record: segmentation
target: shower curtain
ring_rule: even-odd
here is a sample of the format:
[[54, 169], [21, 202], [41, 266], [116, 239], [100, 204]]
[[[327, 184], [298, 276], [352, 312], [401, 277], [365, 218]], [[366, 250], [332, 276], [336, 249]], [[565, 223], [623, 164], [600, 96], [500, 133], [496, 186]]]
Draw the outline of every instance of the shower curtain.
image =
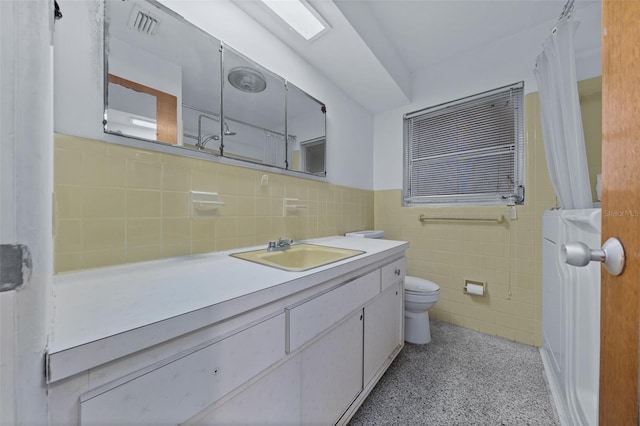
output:
[[583, 130], [577, 83], [573, 39], [579, 23], [561, 19], [552, 31], [551, 35], [545, 40], [542, 53], [537, 57], [534, 72], [538, 83], [543, 135], [546, 158], [552, 183], [562, 209], [580, 209], [593, 207]]
[[[273, 165], [279, 167], [285, 167], [285, 160], [288, 158], [290, 162], [293, 157], [293, 150], [296, 139], [296, 137], [292, 135], [289, 136], [287, 148], [287, 152], [285, 152], [284, 136], [282, 134], [266, 130], [265, 129], [264, 160], [265, 164]], [[289, 164], [290, 168], [291, 164]]]
[[280, 167], [284, 167], [285, 163], [285, 150], [284, 137], [277, 133], [266, 130], [264, 132], [265, 136], [264, 153], [264, 163]]

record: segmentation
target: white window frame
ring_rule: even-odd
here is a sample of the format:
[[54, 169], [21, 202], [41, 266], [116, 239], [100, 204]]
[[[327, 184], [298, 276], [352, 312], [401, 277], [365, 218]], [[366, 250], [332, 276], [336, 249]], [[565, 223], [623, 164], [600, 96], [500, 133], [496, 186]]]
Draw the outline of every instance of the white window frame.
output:
[[[323, 137], [315, 138], [310, 140], [304, 141], [300, 143], [300, 167], [304, 173], [308, 173], [319, 176], [326, 176], [326, 139], [323, 135]], [[325, 145], [324, 158], [324, 166], [322, 171], [314, 172], [307, 170], [307, 155], [308, 157], [307, 149], [319, 145]]]
[[[524, 81], [453, 101], [404, 114], [404, 155], [403, 206], [486, 205], [499, 205], [524, 204], [525, 174], [524, 89]], [[432, 156], [424, 155], [425, 149], [429, 151], [428, 136], [416, 130], [417, 136], [413, 134], [414, 122], [417, 128], [418, 120], [437, 120], [449, 113], [464, 111], [492, 101], [494, 99], [508, 99], [513, 111], [513, 140], [487, 147], [462, 149], [459, 147], [444, 154], [438, 153]], [[450, 192], [427, 195], [430, 191], [427, 183], [421, 184], [422, 174], [431, 164], [451, 162], [451, 170], [455, 170], [455, 161], [467, 161], [489, 156], [499, 156], [507, 155], [513, 157], [513, 176], [509, 176], [508, 184], [502, 184], [501, 190], [481, 192], [475, 189], [465, 193], [461, 183], [461, 177], [455, 172], [448, 173], [445, 169], [442, 173], [443, 180], [454, 181], [459, 190]], [[442, 143], [455, 136], [440, 136], [438, 140], [442, 148]], [[465, 121], [459, 120], [467, 126], [478, 125], [473, 120]], [[414, 158], [415, 151], [422, 151], [420, 158]], [[483, 140], [486, 144], [489, 139], [485, 136]], [[491, 112], [487, 108], [484, 112]]]

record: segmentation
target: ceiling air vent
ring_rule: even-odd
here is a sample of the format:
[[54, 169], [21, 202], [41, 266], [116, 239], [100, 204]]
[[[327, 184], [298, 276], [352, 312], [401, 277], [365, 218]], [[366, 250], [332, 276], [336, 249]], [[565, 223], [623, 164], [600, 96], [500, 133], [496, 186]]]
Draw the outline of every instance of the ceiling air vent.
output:
[[149, 12], [141, 8], [136, 4], [133, 9], [129, 19], [128, 26], [141, 33], [146, 34], [151, 36], [156, 33], [161, 21], [160, 19], [154, 16]]

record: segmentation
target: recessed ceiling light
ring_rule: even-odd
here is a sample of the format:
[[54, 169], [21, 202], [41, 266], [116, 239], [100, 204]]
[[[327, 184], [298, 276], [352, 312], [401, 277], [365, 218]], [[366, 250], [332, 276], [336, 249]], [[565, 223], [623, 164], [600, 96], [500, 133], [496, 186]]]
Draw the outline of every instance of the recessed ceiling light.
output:
[[329, 29], [329, 26], [311, 6], [305, 0], [262, 0], [262, 2], [293, 29], [308, 41], [313, 39]]

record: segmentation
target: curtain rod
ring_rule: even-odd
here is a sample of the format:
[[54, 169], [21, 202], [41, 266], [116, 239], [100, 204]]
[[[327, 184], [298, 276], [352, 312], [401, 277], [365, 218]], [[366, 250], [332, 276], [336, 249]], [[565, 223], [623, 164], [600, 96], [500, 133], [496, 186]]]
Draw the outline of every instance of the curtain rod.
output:
[[[267, 131], [284, 137], [284, 134], [273, 130], [240, 120], [236, 119], [226, 116], [224, 121], [228, 120], [260, 130]], [[219, 121], [220, 114], [182, 103], [182, 107], [199, 112], [203, 114], [208, 115], [214, 117], [214, 121]], [[289, 134], [289, 137], [296, 137], [295, 135]]]

